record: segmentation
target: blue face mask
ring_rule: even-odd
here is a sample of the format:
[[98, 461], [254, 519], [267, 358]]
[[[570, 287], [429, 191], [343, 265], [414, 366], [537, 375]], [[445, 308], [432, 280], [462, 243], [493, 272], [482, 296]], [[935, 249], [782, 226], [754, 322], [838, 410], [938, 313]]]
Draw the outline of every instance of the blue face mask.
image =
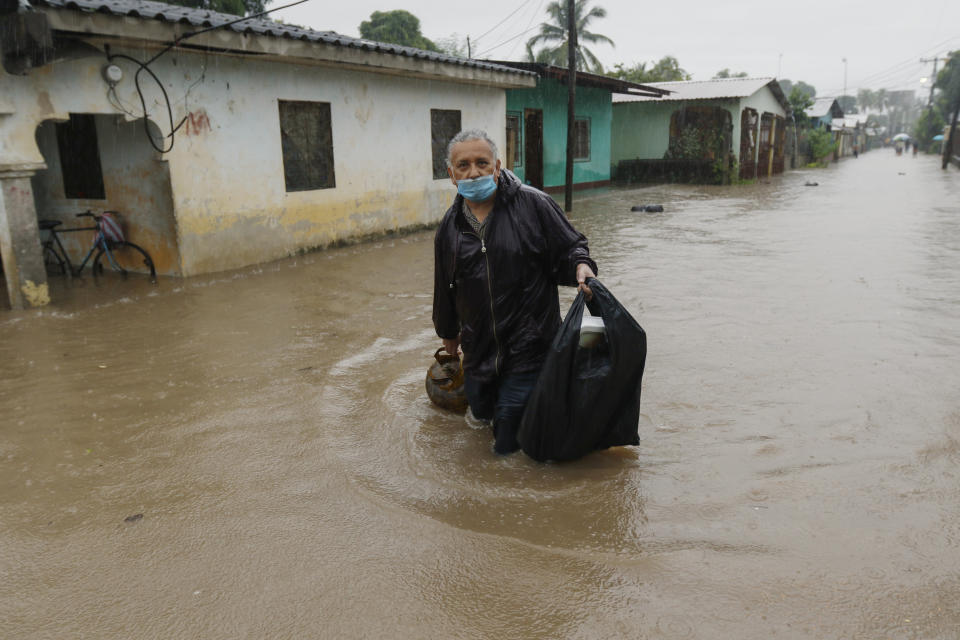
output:
[[458, 192], [467, 200], [475, 202], [483, 202], [490, 198], [496, 190], [497, 186], [492, 174], [473, 179], [459, 180], [457, 183]]

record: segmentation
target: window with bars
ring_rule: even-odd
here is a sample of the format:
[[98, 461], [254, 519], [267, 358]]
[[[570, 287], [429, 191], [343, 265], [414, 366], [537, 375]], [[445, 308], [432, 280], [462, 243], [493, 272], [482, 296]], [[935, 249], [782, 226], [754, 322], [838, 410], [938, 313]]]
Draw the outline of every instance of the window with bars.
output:
[[94, 116], [90, 114], [70, 114], [69, 122], [57, 123], [56, 134], [64, 187], [64, 197], [69, 198], [104, 200], [105, 196], [104, 184]]
[[448, 177], [446, 151], [450, 141], [461, 129], [461, 111], [455, 110], [431, 109], [431, 135], [433, 178], [439, 179]]
[[585, 118], [575, 118], [574, 123], [574, 160], [581, 161], [590, 161], [590, 119]]
[[521, 119], [519, 114], [508, 114], [506, 117], [506, 155], [505, 160], [506, 168], [511, 170], [522, 165], [521, 146], [522, 141], [521, 124]]
[[285, 184], [287, 192], [327, 189], [335, 187], [334, 159], [330, 102], [286, 101], [280, 100], [279, 105], [279, 113]]

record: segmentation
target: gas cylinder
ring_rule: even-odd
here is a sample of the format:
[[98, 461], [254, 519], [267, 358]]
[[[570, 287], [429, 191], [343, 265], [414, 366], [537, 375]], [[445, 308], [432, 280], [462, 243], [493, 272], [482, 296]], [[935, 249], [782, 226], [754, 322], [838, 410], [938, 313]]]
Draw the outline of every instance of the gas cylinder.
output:
[[464, 413], [468, 405], [464, 388], [464, 375], [460, 356], [448, 354], [442, 347], [434, 353], [435, 362], [429, 367], [426, 377], [425, 383], [427, 394], [431, 401], [439, 407], [458, 413]]

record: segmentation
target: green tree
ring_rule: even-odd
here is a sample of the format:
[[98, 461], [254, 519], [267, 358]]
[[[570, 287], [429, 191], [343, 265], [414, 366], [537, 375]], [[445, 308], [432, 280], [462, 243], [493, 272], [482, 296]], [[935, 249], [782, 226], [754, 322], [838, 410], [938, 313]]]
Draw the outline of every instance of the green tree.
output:
[[165, 0], [170, 4], [181, 6], [208, 10], [240, 16], [253, 15], [264, 12], [265, 8], [272, 0]]
[[836, 149], [836, 144], [832, 139], [832, 134], [824, 128], [811, 130], [807, 134], [811, 150], [811, 154], [813, 161], [819, 164], [824, 164], [824, 160]]
[[816, 89], [811, 85], [802, 81], [798, 81], [795, 83], [788, 79], [780, 79], [778, 81], [785, 95], [790, 95], [795, 87], [800, 89], [803, 93], [807, 94], [810, 98], [816, 98]]
[[647, 63], [636, 63], [628, 67], [619, 62], [608, 74], [613, 77], [632, 82], [642, 83], [649, 82], [682, 81], [691, 79], [690, 74], [680, 67], [676, 58], [672, 56], [665, 56], [658, 61], [652, 63], [648, 69]]
[[878, 89], [874, 94], [874, 104], [883, 114], [890, 105], [890, 98], [886, 89]]
[[648, 76], [648, 71], [646, 68], [646, 63], [636, 63], [629, 67], [626, 66], [622, 63], [616, 63], [612, 70], [607, 70], [607, 75], [631, 82], [641, 83], [646, 82], [651, 82]]
[[420, 21], [416, 16], [404, 10], [394, 10], [385, 12], [375, 11], [370, 15], [370, 20], [362, 22], [359, 27], [361, 37], [369, 40], [406, 46], [432, 51], [438, 51], [436, 45], [431, 41], [423, 36], [420, 29]]
[[960, 51], [955, 51], [950, 54], [948, 61], [938, 75], [935, 87], [941, 91], [941, 98], [945, 106], [945, 119], [950, 122], [950, 130], [944, 150], [942, 168], [946, 170], [955, 145], [956, 136], [960, 136], [958, 129], [958, 118], [960, 118]]
[[793, 86], [788, 98], [794, 117], [797, 127], [801, 128], [806, 127], [809, 123], [809, 118], [806, 113], [807, 109], [814, 104], [814, 99], [810, 96], [798, 86]]
[[[526, 45], [528, 60], [566, 68], [568, 62], [567, 1], [559, 0], [549, 4], [546, 9], [551, 22], [545, 22], [540, 25], [540, 32], [528, 40]], [[597, 73], [603, 73], [602, 65], [594, 53], [582, 43], [592, 44], [603, 43], [614, 46], [614, 42], [606, 36], [588, 31], [589, 24], [595, 19], [606, 17], [606, 10], [598, 6], [586, 9], [590, 0], [576, 0], [574, 7], [574, 20], [577, 36], [576, 69]], [[534, 48], [541, 43], [544, 47], [535, 52]]]
[[665, 56], [654, 64], [650, 71], [651, 75], [659, 79], [658, 81], [685, 81], [691, 79], [691, 75], [679, 66], [678, 60], [672, 56]]
[[941, 91], [941, 95], [945, 98], [947, 112], [950, 113], [960, 101], [960, 50], [951, 53], [944, 67], [938, 72], [935, 88]]
[[836, 99], [843, 113], [846, 114], [857, 113], [857, 99], [851, 95], [842, 95]]
[[946, 123], [939, 109], [925, 109], [915, 123], [912, 135], [920, 143], [920, 147], [928, 151], [932, 150], [933, 147], [939, 148], [939, 144], [935, 145], [932, 140], [934, 136], [943, 132]]
[[748, 78], [748, 72], [743, 71], [736, 73], [732, 73], [729, 68], [724, 68], [716, 73], [713, 77], [713, 79], [743, 78]]
[[434, 42], [438, 51], [451, 56], [463, 58], [467, 58], [469, 54], [466, 37], [462, 38], [456, 32], [447, 37], [438, 39]]
[[869, 89], [859, 89], [857, 95], [857, 102], [863, 110], [869, 110], [875, 106], [876, 96], [875, 92]]

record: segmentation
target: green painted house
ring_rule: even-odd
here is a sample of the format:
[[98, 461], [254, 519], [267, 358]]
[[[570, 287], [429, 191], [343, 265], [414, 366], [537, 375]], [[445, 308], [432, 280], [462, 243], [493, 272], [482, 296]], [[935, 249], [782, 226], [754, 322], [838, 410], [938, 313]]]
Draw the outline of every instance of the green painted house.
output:
[[[566, 166], [568, 90], [566, 69], [545, 64], [496, 61], [501, 65], [536, 72], [538, 76], [536, 88], [506, 89], [506, 147], [503, 154], [503, 164], [525, 183], [547, 191], [558, 191], [564, 189]], [[618, 93], [655, 98], [665, 95], [670, 91], [593, 74], [578, 72], [576, 82], [574, 169], [574, 186], [581, 189], [605, 185], [610, 182], [611, 157], [612, 93]]]
[[775, 78], [735, 78], [651, 83], [653, 89], [669, 89], [670, 95], [656, 100], [641, 96], [613, 95], [613, 130], [612, 159], [622, 178], [658, 179], [674, 175], [686, 177], [729, 179], [736, 167], [741, 180], [783, 173], [790, 105]]

